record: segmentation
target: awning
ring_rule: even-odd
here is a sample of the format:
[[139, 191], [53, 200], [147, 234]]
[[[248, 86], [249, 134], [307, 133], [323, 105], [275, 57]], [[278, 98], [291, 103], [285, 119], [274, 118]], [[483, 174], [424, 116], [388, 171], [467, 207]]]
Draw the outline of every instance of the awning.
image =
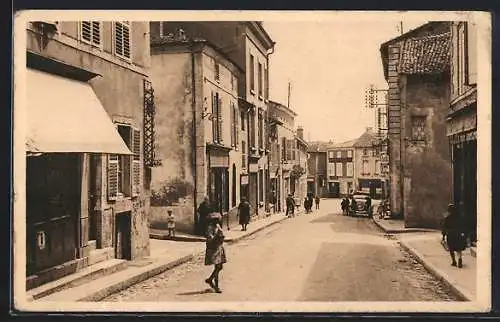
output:
[[27, 129], [26, 148], [28, 152], [43, 152], [47, 153], [56, 152], [61, 153], [78, 152], [121, 154], [132, 154], [119, 134], [115, 126], [91, 87], [88, 83], [78, 81], [31, 69], [27, 69]]

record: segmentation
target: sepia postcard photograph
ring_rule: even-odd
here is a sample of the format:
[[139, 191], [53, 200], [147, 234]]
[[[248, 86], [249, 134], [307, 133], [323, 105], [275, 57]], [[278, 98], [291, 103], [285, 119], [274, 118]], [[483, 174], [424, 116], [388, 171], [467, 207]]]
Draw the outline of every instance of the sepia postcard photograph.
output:
[[491, 16], [489, 12], [412, 11], [56, 11], [26, 10], [14, 16], [14, 144], [12, 236], [13, 243], [12, 296], [16, 312], [384, 312], [487, 312], [491, 310]]

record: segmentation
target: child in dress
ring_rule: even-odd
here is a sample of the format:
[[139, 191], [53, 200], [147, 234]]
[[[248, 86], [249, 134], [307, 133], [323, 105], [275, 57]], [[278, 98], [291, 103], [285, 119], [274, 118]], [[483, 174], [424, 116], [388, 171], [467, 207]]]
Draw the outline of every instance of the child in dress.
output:
[[175, 218], [173, 214], [171, 209], [170, 209], [167, 211], [168, 213], [167, 221], [168, 237], [175, 237]]

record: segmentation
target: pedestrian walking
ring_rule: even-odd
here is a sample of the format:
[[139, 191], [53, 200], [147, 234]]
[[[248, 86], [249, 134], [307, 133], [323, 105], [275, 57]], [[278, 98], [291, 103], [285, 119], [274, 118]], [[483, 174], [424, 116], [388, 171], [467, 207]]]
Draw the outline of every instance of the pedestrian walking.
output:
[[342, 197], [341, 205], [342, 213], [343, 215], [347, 215], [347, 213], [348, 201], [346, 197], [344, 197], [343, 199]]
[[211, 213], [209, 216], [206, 237], [205, 266], [214, 265], [214, 269], [209, 277], [204, 281], [218, 293], [222, 293], [222, 292], [219, 286], [219, 275], [223, 268], [223, 264], [227, 262], [225, 251], [223, 244], [225, 237], [221, 225], [222, 216], [218, 213]]
[[319, 207], [320, 202], [320, 198], [319, 196], [315, 196], [315, 205], [317, 210], [321, 209]]
[[212, 207], [210, 202], [208, 196], [205, 196], [203, 200], [199, 206], [197, 210], [198, 216], [198, 221], [197, 234], [200, 235], [204, 235], [206, 232], [208, 220], [208, 217], [212, 211]]
[[369, 216], [370, 217], [372, 217], [372, 209], [371, 204], [372, 200], [370, 196], [366, 196], [365, 201], [366, 199], [366, 209]]
[[306, 197], [305, 196], [303, 204], [304, 208], [306, 214], [310, 212], [309, 205], [309, 199]]
[[462, 257], [462, 253], [466, 247], [466, 242], [465, 231], [463, 221], [459, 214], [457, 212], [453, 204], [449, 204], [447, 210], [446, 216], [443, 221], [442, 230], [442, 239], [447, 241], [446, 242], [452, 261], [451, 266], [457, 266], [457, 262], [455, 256], [455, 252], [458, 256], [458, 267], [462, 268], [463, 264]]
[[293, 200], [292, 194], [289, 194], [287, 198], [286, 199], [286, 216], [290, 218], [290, 217], [294, 217], [295, 203], [294, 198]]
[[168, 209], [167, 211], [168, 215], [167, 217], [167, 221], [168, 237], [175, 237], [175, 218], [171, 209]]
[[353, 196], [351, 196], [350, 205], [350, 209], [351, 215], [354, 215], [356, 212], [357, 207], [357, 203]]
[[238, 209], [239, 223], [242, 227], [241, 231], [245, 231], [247, 230], [247, 226], [250, 220], [250, 205], [244, 196], [243, 198], [242, 196]]

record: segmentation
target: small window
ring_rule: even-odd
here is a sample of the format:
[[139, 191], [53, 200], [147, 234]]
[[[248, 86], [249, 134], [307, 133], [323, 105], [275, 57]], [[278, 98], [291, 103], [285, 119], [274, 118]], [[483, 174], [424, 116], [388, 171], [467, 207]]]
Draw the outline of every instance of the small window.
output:
[[250, 78], [250, 90], [253, 91], [255, 90], [255, 77], [254, 56], [252, 55], [250, 55], [250, 70], [249, 74]]
[[426, 141], [425, 132], [426, 117], [424, 116], [412, 116], [412, 140], [415, 141]]
[[348, 150], [347, 152], [347, 156], [348, 158], [352, 158], [352, 150]]
[[263, 74], [262, 65], [259, 61], [258, 66], [258, 93], [259, 97], [262, 97], [263, 91]]
[[131, 57], [131, 48], [130, 44], [131, 42], [130, 23], [125, 21], [120, 22], [114, 22], [114, 44], [115, 54], [120, 57], [128, 59], [132, 58]]
[[220, 82], [220, 64], [216, 62], [214, 62], [215, 66], [214, 67], [214, 77], [217, 82]]
[[99, 21], [82, 21], [80, 25], [80, 37], [83, 42], [96, 46], [101, 46], [101, 22]]
[[341, 158], [342, 156], [342, 151], [337, 151], [337, 158]]
[[334, 157], [334, 153], [335, 152], [331, 151], [329, 153], [329, 159], [333, 159]]

